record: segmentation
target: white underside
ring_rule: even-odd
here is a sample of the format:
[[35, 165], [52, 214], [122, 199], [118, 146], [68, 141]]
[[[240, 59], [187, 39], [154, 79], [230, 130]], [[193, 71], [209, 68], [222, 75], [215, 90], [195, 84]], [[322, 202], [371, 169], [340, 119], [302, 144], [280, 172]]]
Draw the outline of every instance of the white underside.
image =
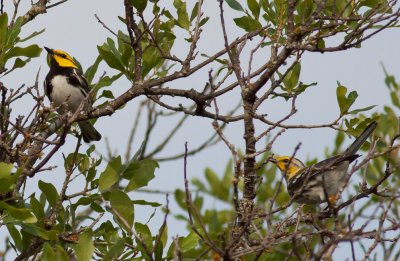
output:
[[[57, 107], [64, 104], [68, 106], [68, 111], [74, 112], [78, 109], [81, 103], [85, 97], [80, 90], [80, 89], [69, 84], [65, 76], [58, 75], [54, 77], [51, 81], [51, 85], [53, 86], [52, 94], [51, 96], [53, 104]], [[88, 109], [88, 104], [86, 101], [86, 105], [82, 109]], [[63, 106], [59, 109], [64, 112]]]

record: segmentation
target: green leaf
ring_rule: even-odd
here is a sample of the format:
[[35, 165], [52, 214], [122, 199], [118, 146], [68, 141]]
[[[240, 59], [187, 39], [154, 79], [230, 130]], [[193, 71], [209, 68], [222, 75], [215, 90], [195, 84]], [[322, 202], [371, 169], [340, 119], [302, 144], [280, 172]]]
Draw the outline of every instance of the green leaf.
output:
[[9, 178], [7, 177], [11, 176], [11, 172], [13, 168], [13, 164], [11, 163], [0, 162], [0, 179], [5, 178]]
[[130, 0], [130, 2], [135, 8], [139, 13], [142, 13], [145, 9], [147, 5], [147, 0]]
[[99, 55], [110, 67], [122, 72], [125, 73], [125, 69], [121, 60], [121, 57], [119, 53], [117, 54], [112, 52], [110, 46], [105, 43], [102, 45], [97, 47], [99, 54]]
[[0, 15], [0, 49], [2, 49], [4, 45], [6, 40], [5, 38], [7, 30], [8, 20], [8, 16], [7, 12], [4, 12], [4, 13]]
[[392, 104], [398, 108], [400, 108], [400, 102], [397, 92], [393, 91], [390, 92], [390, 93]]
[[23, 247], [22, 237], [20, 233], [16, 227], [17, 226], [12, 225], [8, 225], [6, 226], [9, 233], [14, 242], [14, 244], [19, 251], [22, 251]]
[[40, 56], [42, 49], [37, 45], [30, 45], [30, 46], [22, 48], [23, 47], [14, 47], [12, 48], [5, 54], [4, 59], [6, 61], [11, 58], [13, 57], [22, 56], [31, 58]]
[[11, 190], [19, 175], [15, 174], [14, 175], [12, 174], [13, 164], [6, 163], [2, 162], [0, 162], [0, 194], [5, 193]]
[[297, 94], [299, 94], [303, 92], [308, 88], [314, 86], [318, 85], [317, 84], [317, 82], [315, 82], [310, 84], [306, 84], [300, 83], [294, 90], [294, 92]]
[[115, 98], [112, 91], [110, 90], [104, 90], [100, 96], [97, 98], [102, 98], [102, 97], [110, 99], [114, 99]]
[[92, 232], [89, 228], [88, 230], [81, 234], [79, 239], [78, 244], [74, 245], [73, 247], [75, 251], [76, 257], [77, 255], [77, 260], [82, 261], [88, 261], [92, 260], [92, 256], [94, 252], [95, 248], [93, 242], [93, 236]]
[[285, 78], [284, 78], [283, 82], [286, 88], [286, 89], [289, 93], [297, 86], [299, 82], [299, 78], [301, 69], [301, 64], [298, 62], [296, 62], [296, 63], [291, 70], [287, 73]]
[[141, 205], [146, 205], [154, 207], [158, 207], [163, 205], [157, 202], [152, 202], [144, 200], [132, 200], [133, 205], [134, 204]]
[[123, 74], [122, 72], [111, 77], [107, 76], [102, 77], [95, 85], [94, 83], [94, 87], [98, 90], [104, 87], [109, 86], [115, 81], [120, 78]]
[[43, 193], [45, 195], [47, 200], [52, 207], [56, 207], [57, 204], [59, 199], [59, 196], [56, 189], [53, 184], [49, 183], [46, 183], [41, 180], [39, 180], [39, 188]]
[[111, 192], [110, 197], [110, 201], [111, 207], [119, 214], [114, 214], [114, 215], [121, 225], [127, 229], [127, 231], [130, 231], [133, 225], [134, 217], [134, 206], [131, 200], [127, 194], [122, 191], [118, 190], [115, 190]]
[[[336, 149], [339, 149], [343, 143], [345, 138], [345, 136], [343, 132], [337, 132], [337, 135], [335, 139], [335, 145]], [[334, 151], [337, 153], [337, 150]]]
[[44, 207], [34, 196], [33, 194], [30, 199], [30, 205], [32, 210], [35, 215], [39, 220], [43, 220], [45, 216]]
[[95, 202], [93, 202], [90, 204], [90, 208], [98, 213], [104, 213], [105, 211], [100, 205]]
[[360, 112], [367, 111], [377, 106], [378, 105], [373, 105], [371, 106], [370, 106], [358, 109], [353, 110], [348, 112], [349, 114], [353, 114], [353, 115], [358, 113]]
[[94, 76], [98, 69], [98, 67], [102, 59], [100, 56], [98, 56], [93, 64], [89, 67], [88, 68], [85, 73], [85, 78], [86, 78], [88, 83], [91, 84], [93, 80]]
[[141, 187], [145, 186], [155, 177], [154, 172], [155, 174], [155, 169], [159, 167], [158, 163], [155, 160], [145, 159], [140, 161], [135, 160], [130, 162], [126, 169], [124, 170], [122, 175], [125, 179], [129, 179], [130, 181], [128, 185], [124, 191], [129, 192]]
[[196, 3], [193, 8], [191, 14], [190, 18], [190, 22], [191, 22], [197, 17], [199, 9], [199, 2], [196, 2]]
[[41, 238], [45, 240], [58, 240], [57, 231], [53, 230], [46, 230], [33, 224], [20, 224], [22, 231]]
[[46, 242], [43, 247], [43, 250], [41, 258], [42, 261], [48, 261], [55, 260], [56, 256], [56, 255], [49, 243]]
[[56, 245], [55, 249], [53, 249], [51, 245], [47, 242], [46, 242], [43, 247], [43, 252], [40, 260], [43, 261], [50, 261], [57, 260], [64, 261], [68, 261], [70, 260], [68, 255], [64, 249], [59, 245]]
[[45, 29], [41, 29], [43, 30], [33, 32], [33, 33], [26, 37], [22, 39], [19, 39], [18, 43], [19, 42], [24, 42], [29, 40], [41, 34], [45, 31]]
[[228, 200], [229, 195], [229, 191], [226, 191], [223, 185], [219, 179], [217, 175], [212, 169], [208, 168], [206, 168], [205, 171], [205, 176], [208, 182], [211, 189], [211, 195], [212, 195], [220, 199], [225, 201]]
[[189, 30], [190, 28], [190, 22], [186, 6], [186, 2], [185, 2], [181, 0], [174, 0], [173, 4], [176, 9], [177, 9], [178, 19], [177, 21], [178, 25], [184, 29]]
[[[199, 239], [197, 235], [193, 232], [190, 233], [190, 234], [185, 237], [179, 237], [178, 240], [178, 244], [180, 252], [184, 254], [187, 252], [192, 251], [198, 244]], [[167, 255], [168, 260], [169, 260], [173, 259], [176, 246], [176, 242], [172, 242], [168, 250]]]
[[244, 13], [244, 9], [243, 8], [238, 1], [234, 0], [225, 0], [228, 5], [233, 9], [239, 11], [243, 11]]
[[256, 19], [258, 20], [259, 18], [260, 10], [260, 6], [257, 1], [258, 0], [247, 0], [247, 4], [250, 10], [255, 18]]
[[143, 56], [143, 58], [142, 75], [145, 76], [150, 72], [150, 70], [157, 66], [163, 59], [162, 58], [158, 49], [154, 47], [149, 47], [144, 51]]
[[324, 49], [325, 47], [325, 43], [324, 39], [319, 39], [317, 44], [317, 48], [320, 49]]
[[336, 91], [337, 97], [338, 102], [341, 114], [342, 115], [347, 114], [348, 112], [348, 110], [355, 101], [358, 96], [357, 92], [355, 91], [350, 92], [346, 98], [347, 88], [344, 86], [340, 85], [340, 83], [337, 84], [340, 86], [338, 86]]
[[198, 235], [196, 233], [192, 232], [187, 236], [185, 237], [181, 240], [179, 246], [180, 244], [181, 250], [182, 252], [186, 252], [196, 247], [198, 243], [199, 239]]
[[27, 63], [31, 61], [31, 59], [29, 58], [25, 60], [19, 59], [21, 58], [16, 58], [12, 67], [12, 68], [7, 71], [6, 74], [8, 74], [16, 69], [24, 67]]
[[115, 158], [114, 158], [108, 163], [106, 168], [101, 174], [99, 180], [99, 190], [102, 192], [109, 190], [113, 185], [117, 183], [119, 179], [119, 175], [118, 172], [120, 169], [122, 164], [121, 163], [121, 157], [119, 156]]
[[105, 261], [109, 261], [116, 260], [113, 258], [117, 258], [120, 254], [121, 255], [124, 248], [125, 242], [125, 238], [121, 238], [123, 239], [120, 239], [114, 244], [112, 246], [106, 253], [102, 260]]
[[[135, 230], [137, 234], [138, 232], [140, 239], [141, 237], [142, 242], [146, 245], [147, 249], [152, 249], [153, 245], [152, 243], [153, 241], [152, 236], [150, 230], [147, 225], [142, 224], [137, 222], [136, 224], [135, 222]], [[140, 243], [138, 241], [136, 246], [141, 247]], [[142, 251], [142, 253], [147, 253], [144, 251]]]
[[260, 22], [248, 16], [244, 16], [242, 17], [233, 19], [236, 25], [241, 28], [248, 32], [252, 32], [257, 30], [261, 28], [262, 26]]
[[176, 189], [174, 194], [176, 203], [183, 209], [185, 210], [187, 209], [186, 202], [186, 195], [184, 191], [180, 189]]

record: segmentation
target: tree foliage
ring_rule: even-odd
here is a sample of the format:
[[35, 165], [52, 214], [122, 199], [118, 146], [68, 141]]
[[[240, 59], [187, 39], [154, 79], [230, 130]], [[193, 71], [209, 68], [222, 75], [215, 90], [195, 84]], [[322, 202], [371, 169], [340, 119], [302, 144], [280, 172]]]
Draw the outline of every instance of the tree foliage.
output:
[[[96, 15], [97, 20], [110, 35], [97, 47], [98, 55], [92, 66], [83, 71], [96, 97], [102, 103], [88, 112], [59, 115], [45, 101], [38, 74], [33, 85], [13, 89], [5, 76], [16, 72], [41, 54], [41, 49], [35, 42], [36, 36], [46, 31], [30, 32], [25, 26], [30, 23], [40, 23], [40, 17], [54, 8], [62, 8], [66, 0], [54, 3], [47, 0], [37, 0], [26, 13], [20, 14], [18, 0], [7, 11], [1, 2], [0, 29], [0, 175], [0, 229], [5, 232], [6, 249], [0, 255], [16, 256], [16, 260], [173, 260], [201, 259], [226, 260], [281, 260], [330, 259], [340, 246], [348, 246], [354, 260], [378, 255], [394, 260], [400, 256], [398, 241], [400, 224], [399, 207], [399, 160], [397, 140], [400, 134], [396, 112], [400, 108], [398, 80], [387, 71], [385, 81], [392, 101], [381, 111], [369, 112], [375, 107], [353, 108], [358, 94], [338, 81], [336, 92], [339, 115], [323, 124], [292, 124], [287, 122], [298, 113], [297, 99], [318, 86], [315, 82], [305, 83], [301, 81], [302, 64], [301, 58], [311, 52], [340, 52], [353, 48], [362, 48], [363, 43], [382, 31], [396, 26], [400, 15], [399, 4], [394, 0], [338, 0], [313, 1], [279, 0], [215, 1], [214, 7], [219, 9], [219, 16], [210, 18], [203, 10], [204, 1], [123, 0], [124, 12], [119, 18], [122, 26], [118, 29], [111, 28]], [[360, 176], [359, 183], [349, 181], [343, 189], [342, 199], [337, 206], [316, 208], [295, 204], [286, 191], [282, 177], [270, 162], [276, 141], [289, 129], [331, 128], [338, 132], [333, 149], [327, 152], [327, 157], [344, 151], [345, 134], [357, 137], [370, 121], [379, 121], [379, 126], [370, 142], [362, 148], [366, 155], [349, 168], [348, 177]], [[98, 156], [95, 143], [84, 152], [75, 122], [112, 115], [133, 101], [139, 104], [126, 155]], [[184, 186], [165, 196], [165, 202], [151, 202], [144, 197], [133, 199], [132, 192], [146, 191], [161, 161], [178, 159], [184, 162]], [[180, 129], [193, 116], [212, 123], [215, 133], [195, 148], [167, 158], [159, 156]], [[204, 178], [188, 178], [188, 157], [217, 143], [224, 143], [230, 153], [221, 158], [231, 157], [223, 174], [208, 168], [204, 169]], [[48, 161], [61, 156], [59, 150], [72, 135], [78, 136], [75, 149], [63, 157], [63, 184], [59, 187], [45, 181], [53, 169]], [[198, 48], [205, 26], [212, 21], [223, 30], [218, 37], [224, 38], [224, 47], [213, 53], [206, 53]], [[180, 118], [156, 147], [150, 141], [159, 119], [173, 115]], [[273, 112], [265, 114], [261, 107], [273, 100], [290, 104], [288, 112], [277, 120]], [[131, 145], [142, 116], [147, 116], [146, 130], [140, 150], [131, 156]], [[193, 82], [191, 89], [175, 87], [179, 79], [192, 77], [202, 70], [209, 70], [208, 77], [204, 82]], [[159, 227], [150, 227], [148, 220], [139, 220], [135, 215], [138, 206], [155, 210], [150, 219], [160, 219]], [[224, 133], [233, 122], [243, 125], [243, 140], [229, 140]], [[34, 106], [25, 109], [24, 115], [14, 115], [13, 110], [20, 99], [30, 97], [34, 102]], [[187, 235], [177, 235], [167, 222], [172, 217], [187, 227]], [[29, 177], [42, 176], [35, 193], [27, 195], [24, 186], [35, 186]], [[129, 83], [118, 96], [115, 92], [115, 80], [125, 78]], [[227, 30], [228, 25], [240, 28], [243, 34], [233, 40]], [[178, 41], [185, 41], [189, 47], [184, 53], [173, 53]], [[263, 64], [255, 64], [253, 59], [267, 51], [271, 54]], [[99, 67], [102, 63], [113, 73], [100, 75]], [[228, 8], [237, 16], [231, 21], [224, 17]], [[204, 203], [210, 200], [216, 201], [224, 207], [217, 208]], [[176, 201], [180, 210], [171, 210], [170, 200]], [[223, 98], [231, 100], [230, 107], [220, 105]], [[297, 156], [300, 143], [291, 154]], [[333, 97], [322, 97], [325, 101]]]

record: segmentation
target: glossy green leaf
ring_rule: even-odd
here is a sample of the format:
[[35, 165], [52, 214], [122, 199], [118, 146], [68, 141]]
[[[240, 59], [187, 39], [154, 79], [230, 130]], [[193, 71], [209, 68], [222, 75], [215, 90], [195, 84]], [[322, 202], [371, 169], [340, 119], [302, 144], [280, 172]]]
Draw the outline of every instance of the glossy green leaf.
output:
[[58, 192], [57, 191], [53, 184], [44, 182], [45, 181], [39, 180], [39, 182], [38, 184], [40, 189], [46, 197], [47, 201], [49, 202], [50, 206], [54, 207], [57, 205], [59, 198]]
[[123, 172], [123, 177], [131, 180], [125, 190], [129, 192], [141, 187], [147, 186], [148, 183], [155, 177], [154, 172], [155, 174], [155, 169], [159, 167], [158, 163], [156, 161], [148, 159], [143, 159], [145, 160], [137, 161], [135, 160], [129, 163], [127, 167]]
[[241, 28], [248, 32], [252, 32], [257, 30], [261, 28], [262, 26], [260, 22], [248, 16], [244, 16], [242, 17], [233, 19], [236, 25]]
[[145, 9], [147, 5], [147, 0], [130, 0], [130, 2], [135, 9], [140, 13], [142, 13]]
[[243, 11], [244, 13], [244, 9], [243, 8], [239, 2], [235, 0], [225, 0], [226, 3], [233, 9], [239, 11]]
[[113, 185], [117, 183], [119, 179], [119, 176], [118, 171], [120, 170], [121, 166], [121, 157], [119, 156], [115, 158], [114, 158], [108, 163], [106, 168], [101, 174], [99, 180], [99, 189], [102, 193], [103, 192], [110, 189]]
[[76, 257], [77, 255], [77, 260], [82, 261], [88, 261], [92, 260], [92, 256], [94, 252], [95, 248], [93, 242], [93, 237], [92, 230], [88, 229], [80, 235], [79, 239], [78, 244], [74, 245], [73, 247], [75, 251]]
[[119, 220], [121, 225], [126, 228], [129, 232], [130, 231], [133, 225], [134, 217], [134, 206], [131, 200], [127, 194], [122, 191], [116, 190], [115, 190], [111, 192], [110, 197], [110, 201], [111, 207], [118, 213], [114, 215], [118, 221]]

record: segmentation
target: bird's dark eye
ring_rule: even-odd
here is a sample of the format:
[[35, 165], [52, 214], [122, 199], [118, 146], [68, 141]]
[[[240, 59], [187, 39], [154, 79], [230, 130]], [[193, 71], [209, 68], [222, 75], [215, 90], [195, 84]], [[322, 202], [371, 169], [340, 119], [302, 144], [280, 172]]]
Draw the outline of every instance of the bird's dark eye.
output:
[[61, 56], [62, 58], [66, 58], [68, 57], [64, 54], [60, 54], [59, 56]]
[[289, 161], [289, 159], [284, 159], [284, 161], [283, 159], [284, 163], [288, 163]]

